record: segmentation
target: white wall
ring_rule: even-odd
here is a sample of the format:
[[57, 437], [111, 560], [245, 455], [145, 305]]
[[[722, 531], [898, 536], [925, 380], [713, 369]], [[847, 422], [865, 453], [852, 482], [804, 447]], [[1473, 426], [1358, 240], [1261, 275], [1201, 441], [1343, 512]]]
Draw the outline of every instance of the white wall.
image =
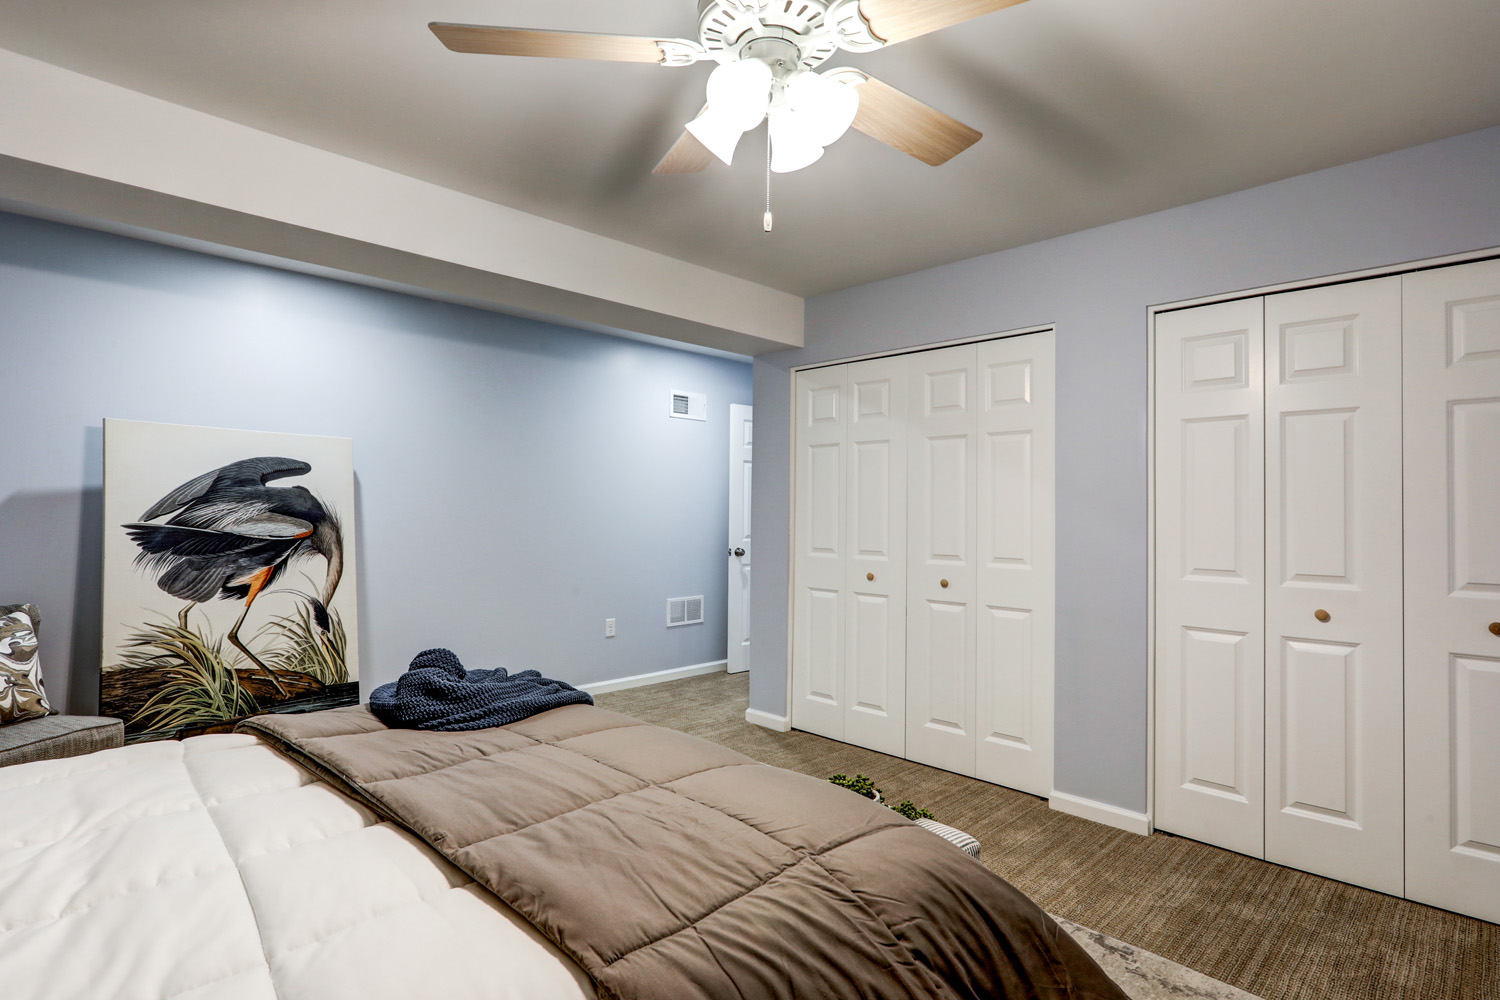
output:
[[[451, 646], [470, 667], [534, 668], [578, 684], [720, 659], [725, 654], [728, 404], [750, 402], [749, 365], [185, 251], [13, 215], [0, 216], [0, 601], [33, 601], [42, 608], [44, 675], [49, 692], [74, 713], [94, 710], [100, 652], [101, 561], [102, 518], [101, 419], [111, 417], [352, 437], [354, 443], [358, 529], [362, 689], [393, 679], [423, 647]], [[665, 629], [665, 600], [704, 593], [706, 624]], [[711, 417], [706, 424], [667, 417], [672, 390], [705, 391]], [[618, 637], [603, 639], [603, 618], [618, 618]]]
[[819, 297], [808, 301], [805, 349], [762, 355], [755, 360], [756, 474], [754, 499], [757, 577], [752, 612], [751, 708], [786, 714], [787, 608], [789, 511], [789, 367], [1028, 326], [1055, 324], [1057, 331], [1057, 492], [1056, 789], [1138, 812], [1147, 808], [1147, 309], [1150, 305], [1500, 245], [1500, 131], [1497, 127], [1084, 232]]

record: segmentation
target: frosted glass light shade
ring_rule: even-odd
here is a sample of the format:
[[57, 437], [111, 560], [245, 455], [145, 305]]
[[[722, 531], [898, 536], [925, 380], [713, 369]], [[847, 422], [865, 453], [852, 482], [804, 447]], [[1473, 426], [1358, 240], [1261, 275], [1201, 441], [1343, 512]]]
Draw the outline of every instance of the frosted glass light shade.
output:
[[786, 173], [801, 169], [820, 159], [824, 151], [823, 146], [809, 138], [806, 129], [800, 127], [796, 114], [782, 107], [771, 113], [769, 123], [771, 147], [771, 170], [776, 173]]
[[772, 80], [772, 71], [766, 63], [755, 58], [719, 65], [710, 75], [707, 86], [707, 102], [729, 116], [732, 121], [742, 122], [741, 131], [755, 127], [763, 118], [769, 105]]
[[714, 155], [726, 164], [731, 163], [733, 153], [742, 134], [758, 125], [765, 116], [769, 105], [772, 71], [767, 64], [758, 60], [751, 59], [719, 65], [710, 76], [707, 87], [708, 107], [685, 127]]
[[713, 105], [709, 105], [701, 114], [686, 125], [686, 130], [716, 157], [726, 164], [730, 164], [737, 145], [744, 132], [729, 115], [718, 113]]
[[842, 136], [852, 123], [858, 112], [859, 100], [857, 88], [833, 81], [810, 71], [795, 74], [788, 82], [786, 91], [788, 107], [809, 139], [821, 146], [828, 146]]
[[772, 172], [785, 173], [800, 169], [816, 161], [822, 156], [824, 147], [839, 139], [850, 126], [858, 111], [859, 101], [857, 88], [826, 79], [813, 72], [802, 72], [790, 77], [786, 87], [786, 101], [770, 113]]

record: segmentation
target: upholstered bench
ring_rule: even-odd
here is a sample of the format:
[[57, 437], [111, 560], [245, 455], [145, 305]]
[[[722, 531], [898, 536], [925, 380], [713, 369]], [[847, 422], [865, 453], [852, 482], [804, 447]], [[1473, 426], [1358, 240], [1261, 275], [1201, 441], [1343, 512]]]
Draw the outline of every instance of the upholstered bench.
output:
[[123, 745], [123, 721], [114, 718], [91, 716], [52, 715], [19, 721], [0, 726], [0, 766], [82, 755]]

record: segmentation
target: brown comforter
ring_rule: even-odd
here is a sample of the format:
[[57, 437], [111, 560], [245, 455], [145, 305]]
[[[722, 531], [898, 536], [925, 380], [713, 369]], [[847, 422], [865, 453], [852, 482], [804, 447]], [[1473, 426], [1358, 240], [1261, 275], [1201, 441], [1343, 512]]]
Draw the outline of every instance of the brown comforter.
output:
[[823, 781], [766, 765], [717, 745], [586, 705], [555, 709], [505, 727], [458, 733], [389, 729], [363, 706], [299, 715], [262, 715], [243, 724], [294, 759], [404, 825], [531, 921], [591, 976], [601, 997], [670, 1000], [693, 998], [1125, 998], [1094, 962], [1030, 900], [955, 847], [885, 808]]

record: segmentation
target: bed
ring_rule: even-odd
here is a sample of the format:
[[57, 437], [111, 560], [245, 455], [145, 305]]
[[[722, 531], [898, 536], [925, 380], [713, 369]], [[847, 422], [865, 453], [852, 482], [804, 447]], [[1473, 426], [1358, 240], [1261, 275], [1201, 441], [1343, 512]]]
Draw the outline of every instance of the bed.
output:
[[[251, 720], [252, 731], [141, 745], [0, 770], [0, 991], [15, 998], [468, 998], [568, 1000], [591, 997], [968, 996], [1124, 997], [1082, 951], [1029, 901], [955, 847], [853, 793], [746, 759], [724, 748], [588, 706], [568, 706], [498, 729], [456, 734], [387, 729], [364, 708]], [[917, 881], [933, 884], [941, 920], [916, 914]]]

